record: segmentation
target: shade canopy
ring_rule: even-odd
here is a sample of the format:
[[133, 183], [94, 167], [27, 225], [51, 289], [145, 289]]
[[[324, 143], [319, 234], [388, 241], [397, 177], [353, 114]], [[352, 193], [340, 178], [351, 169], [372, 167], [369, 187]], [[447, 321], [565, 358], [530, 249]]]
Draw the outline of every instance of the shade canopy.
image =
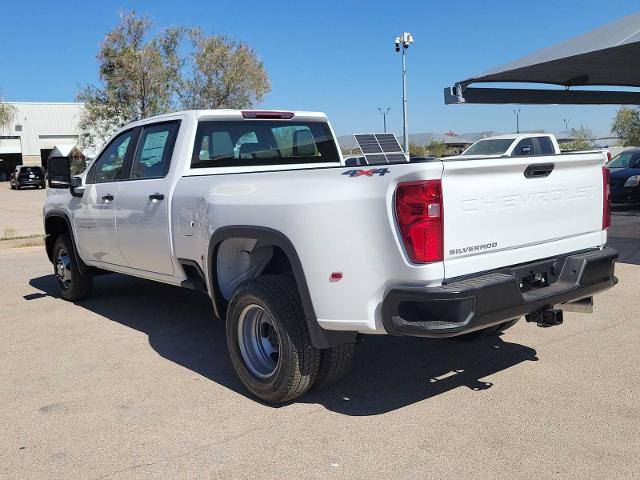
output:
[[[537, 51], [520, 59], [478, 75], [458, 82], [454, 86], [445, 88], [445, 103], [515, 103], [632, 104], [640, 104], [640, 92], [615, 90], [573, 90], [572, 87], [591, 86], [640, 87], [640, 13], [636, 13], [554, 46]], [[546, 89], [469, 88], [469, 85], [478, 83], [536, 83], [562, 86], [566, 89]]]

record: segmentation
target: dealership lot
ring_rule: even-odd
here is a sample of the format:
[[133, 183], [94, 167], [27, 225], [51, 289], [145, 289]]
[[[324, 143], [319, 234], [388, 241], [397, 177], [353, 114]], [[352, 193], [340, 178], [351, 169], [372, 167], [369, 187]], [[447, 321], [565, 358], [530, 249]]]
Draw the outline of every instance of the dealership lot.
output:
[[[0, 426], [0, 478], [102, 478], [177, 477], [282, 478], [288, 476], [316, 478], [425, 478], [555, 477], [560, 478], [630, 478], [637, 474], [640, 454], [640, 378], [638, 360], [640, 298], [637, 294], [640, 270], [637, 265], [640, 209], [615, 209], [612, 244], [623, 248], [618, 287], [597, 297], [594, 315], [567, 314], [563, 326], [544, 330], [521, 322], [496, 340], [473, 343], [370, 337], [357, 349], [355, 366], [347, 378], [331, 390], [307, 395], [298, 402], [275, 409], [247, 398], [227, 359], [223, 323], [214, 319], [207, 297], [191, 291], [117, 275], [98, 277], [93, 297], [76, 305], [59, 300], [43, 247], [0, 248], [0, 279], [3, 289], [0, 323], [3, 341], [0, 350]], [[39, 227], [42, 192], [0, 190], [0, 225], [26, 232], [7, 223], [7, 204], [19, 203], [25, 212], [17, 218]]]
[[46, 196], [46, 190], [30, 188], [19, 190], [20, 191], [10, 190], [8, 182], [0, 182], [0, 238], [44, 234], [42, 215], [42, 209]]

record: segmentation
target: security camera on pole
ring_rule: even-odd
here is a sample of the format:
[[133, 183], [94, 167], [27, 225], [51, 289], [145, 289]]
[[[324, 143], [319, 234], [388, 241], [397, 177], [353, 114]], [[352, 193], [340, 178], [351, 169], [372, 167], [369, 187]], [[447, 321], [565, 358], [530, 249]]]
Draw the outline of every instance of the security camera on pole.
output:
[[400, 52], [402, 49], [402, 74], [403, 96], [403, 135], [404, 149], [406, 154], [409, 154], [409, 147], [407, 123], [407, 109], [406, 86], [406, 67], [405, 52], [414, 41], [411, 33], [405, 32], [400, 36], [396, 37], [395, 42], [395, 48], [396, 52]]

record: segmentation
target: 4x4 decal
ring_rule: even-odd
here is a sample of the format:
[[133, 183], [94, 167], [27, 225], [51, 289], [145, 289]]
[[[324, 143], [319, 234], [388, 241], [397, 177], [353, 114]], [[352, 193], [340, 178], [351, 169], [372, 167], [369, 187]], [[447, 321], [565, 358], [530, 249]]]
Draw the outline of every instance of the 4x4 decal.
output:
[[371, 177], [374, 175], [383, 176], [391, 171], [387, 168], [375, 168], [377, 169], [363, 170], [364, 169], [356, 170], [351, 170], [343, 172], [342, 175], [346, 175], [350, 177], [355, 177], [364, 176]]

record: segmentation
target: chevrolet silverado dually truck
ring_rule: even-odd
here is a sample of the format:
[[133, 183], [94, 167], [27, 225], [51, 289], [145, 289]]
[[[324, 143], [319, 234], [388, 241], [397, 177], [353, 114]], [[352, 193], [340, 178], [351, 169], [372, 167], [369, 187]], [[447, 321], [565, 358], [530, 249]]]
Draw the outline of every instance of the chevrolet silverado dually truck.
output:
[[71, 176], [65, 159], [55, 160], [49, 167], [49, 188], [44, 210], [46, 248], [62, 298], [77, 302], [91, 293], [93, 276], [111, 271], [202, 291], [210, 297], [217, 317], [225, 320], [229, 354], [238, 376], [251, 394], [269, 404], [292, 400], [312, 388], [326, 387], [342, 376], [351, 365], [355, 345], [365, 333], [438, 338], [496, 335], [522, 317], [543, 327], [562, 323], [562, 309], [588, 310], [594, 294], [615, 285], [614, 266], [617, 252], [605, 246], [609, 224], [608, 173], [603, 152], [522, 156], [506, 158], [447, 159], [423, 162], [345, 167], [333, 130], [324, 114], [311, 112], [207, 110], [172, 113], [133, 123], [118, 131], [81, 176]]

